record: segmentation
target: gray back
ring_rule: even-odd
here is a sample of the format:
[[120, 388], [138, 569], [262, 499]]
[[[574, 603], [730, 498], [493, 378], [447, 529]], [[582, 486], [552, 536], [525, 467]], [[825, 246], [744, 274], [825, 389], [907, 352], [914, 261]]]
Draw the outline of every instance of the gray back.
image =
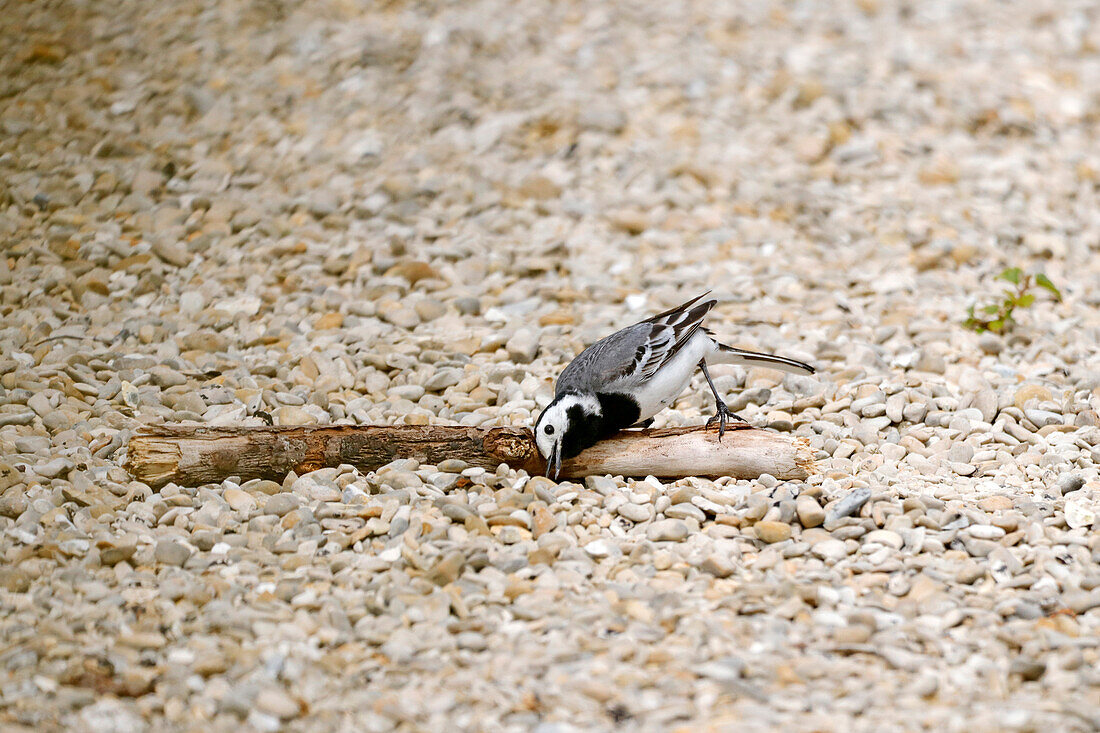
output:
[[647, 343], [655, 324], [643, 322], [628, 327], [603, 338], [582, 351], [565, 369], [558, 378], [555, 388], [556, 396], [571, 391], [593, 392], [620, 391], [627, 389], [635, 382], [629, 377], [637, 372], [637, 363], [647, 355]]

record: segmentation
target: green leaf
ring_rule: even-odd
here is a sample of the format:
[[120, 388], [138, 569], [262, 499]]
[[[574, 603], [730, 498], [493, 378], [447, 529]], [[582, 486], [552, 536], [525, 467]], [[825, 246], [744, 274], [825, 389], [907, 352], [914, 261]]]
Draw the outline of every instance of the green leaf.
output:
[[1000, 311], [1001, 307], [997, 305], [987, 305], [982, 308], [982, 312], [989, 314], [995, 314]]
[[1003, 320], [998, 319], [991, 322], [988, 325], [989, 330], [999, 333], [1003, 330], [1005, 325]]
[[1018, 298], [1016, 302], [1017, 306], [1022, 308], [1030, 306], [1035, 300], [1035, 295], [1032, 293], [1027, 293], [1022, 295]]
[[1018, 284], [1023, 273], [1022, 269], [1018, 267], [1005, 269], [998, 277], [999, 279], [1003, 279], [1014, 284]]
[[1035, 274], [1035, 280], [1036, 284], [1052, 293], [1058, 302], [1062, 300], [1062, 295], [1060, 291], [1050, 280], [1046, 275], [1042, 273]]

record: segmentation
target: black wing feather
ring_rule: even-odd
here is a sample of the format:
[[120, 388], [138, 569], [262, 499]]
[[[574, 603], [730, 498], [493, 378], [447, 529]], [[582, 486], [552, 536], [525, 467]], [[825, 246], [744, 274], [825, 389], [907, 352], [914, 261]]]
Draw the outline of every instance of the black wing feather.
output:
[[641, 365], [640, 373], [643, 378], [649, 378], [680, 351], [691, 339], [701, 326], [703, 318], [718, 302], [712, 299], [695, 305], [707, 292], [681, 305], [647, 320], [653, 324], [648, 342], [651, 347], [645, 363]]

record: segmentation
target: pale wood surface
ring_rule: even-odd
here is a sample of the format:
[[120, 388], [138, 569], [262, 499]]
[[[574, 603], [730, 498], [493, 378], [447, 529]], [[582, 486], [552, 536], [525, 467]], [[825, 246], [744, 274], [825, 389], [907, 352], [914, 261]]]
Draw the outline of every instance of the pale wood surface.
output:
[[[243, 427], [159, 426], [145, 428], [131, 438], [126, 468], [135, 478], [157, 488], [171, 482], [188, 485], [217, 482], [231, 476], [282, 480], [291, 470], [299, 474], [323, 467], [350, 464], [366, 472], [398, 458], [411, 458], [434, 465], [446, 459], [458, 459], [494, 471], [501, 462], [533, 474], [545, 474], [545, 462], [537, 452], [530, 430], [517, 428], [473, 428], [457, 426], [400, 426], [331, 426]], [[653, 476], [678, 479], [685, 476], [755, 478], [766, 472], [782, 480], [806, 478], [813, 470], [813, 454], [806, 439], [748, 427], [730, 426], [720, 443], [715, 428], [696, 427], [622, 431], [563, 464], [560, 478], [578, 478], [588, 475]]]

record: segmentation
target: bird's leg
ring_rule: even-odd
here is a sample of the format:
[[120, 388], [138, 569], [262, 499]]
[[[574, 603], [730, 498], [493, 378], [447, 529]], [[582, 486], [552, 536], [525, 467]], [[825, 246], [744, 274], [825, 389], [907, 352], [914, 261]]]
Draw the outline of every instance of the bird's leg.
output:
[[719, 442], [723, 436], [727, 421], [732, 418], [746, 424], [744, 419], [737, 415], [731, 412], [719, 395], [709, 374], [706, 364], [705, 359], [701, 359], [699, 365], [713, 394], [716, 405], [716, 414], [708, 421], [707, 426], [717, 421], [719, 425]]

